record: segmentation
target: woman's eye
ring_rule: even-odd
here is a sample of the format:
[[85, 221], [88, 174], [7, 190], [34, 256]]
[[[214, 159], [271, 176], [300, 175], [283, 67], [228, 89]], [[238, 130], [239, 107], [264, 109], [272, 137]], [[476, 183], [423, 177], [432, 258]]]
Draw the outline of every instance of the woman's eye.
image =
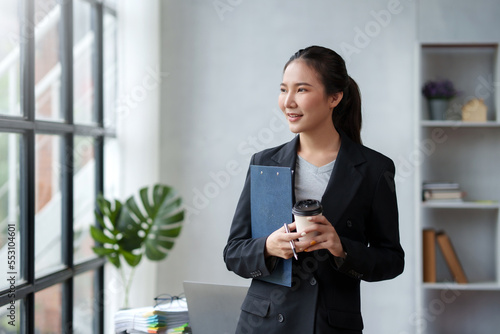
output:
[[307, 90], [304, 88], [300, 88], [299, 87], [298, 92], [304, 92]]
[[284, 93], [287, 91], [283, 88], [280, 88], [280, 92]]

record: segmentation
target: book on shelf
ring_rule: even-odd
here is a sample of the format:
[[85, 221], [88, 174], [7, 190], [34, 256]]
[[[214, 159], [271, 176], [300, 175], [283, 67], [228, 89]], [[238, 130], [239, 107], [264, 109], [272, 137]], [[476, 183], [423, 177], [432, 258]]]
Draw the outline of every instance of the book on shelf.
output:
[[423, 230], [423, 281], [427, 283], [436, 283], [436, 233], [434, 229], [427, 228]]
[[423, 194], [424, 201], [439, 200], [451, 200], [462, 201], [465, 196], [465, 192], [458, 190], [425, 190], [424, 189]]
[[427, 228], [422, 230], [422, 242], [423, 250], [422, 254], [423, 258], [423, 281], [426, 283], [433, 283], [437, 282], [437, 249], [439, 249], [453, 278], [456, 282], [461, 284], [468, 283], [468, 280], [448, 235], [443, 230], [437, 231], [431, 228]]
[[460, 188], [459, 184], [455, 182], [445, 181], [437, 181], [435, 182], [423, 182], [423, 189], [426, 190], [457, 190]]
[[451, 273], [455, 281], [462, 284], [468, 283], [465, 273], [456, 253], [451, 241], [447, 234], [443, 231], [437, 231], [436, 234], [436, 240]]
[[435, 201], [444, 202], [442, 201], [451, 202], [462, 202], [466, 194], [465, 192], [461, 190], [459, 184], [455, 182], [424, 182], [422, 186], [422, 201]]

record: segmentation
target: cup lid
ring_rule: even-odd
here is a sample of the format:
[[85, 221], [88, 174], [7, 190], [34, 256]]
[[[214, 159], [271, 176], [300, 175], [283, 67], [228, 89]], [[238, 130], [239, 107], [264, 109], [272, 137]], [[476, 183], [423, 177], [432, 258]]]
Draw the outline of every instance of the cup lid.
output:
[[293, 208], [292, 211], [293, 214], [299, 216], [313, 216], [318, 215], [322, 213], [322, 207], [321, 203], [317, 200], [309, 199], [305, 200], [302, 200], [296, 203]]

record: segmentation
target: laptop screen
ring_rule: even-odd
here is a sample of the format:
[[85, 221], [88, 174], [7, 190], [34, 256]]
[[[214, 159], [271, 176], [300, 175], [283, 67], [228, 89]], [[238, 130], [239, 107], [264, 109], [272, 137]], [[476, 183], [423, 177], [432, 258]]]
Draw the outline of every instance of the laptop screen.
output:
[[193, 334], [235, 334], [237, 323], [239, 318], [241, 306], [248, 290], [248, 287], [184, 281], [183, 285], [185, 295], [187, 300], [189, 316], [189, 321]]

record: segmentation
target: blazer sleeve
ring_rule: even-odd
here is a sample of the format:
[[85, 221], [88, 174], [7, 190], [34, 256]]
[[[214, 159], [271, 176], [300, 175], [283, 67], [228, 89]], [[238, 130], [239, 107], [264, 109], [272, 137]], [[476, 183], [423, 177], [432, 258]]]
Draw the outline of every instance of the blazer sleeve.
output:
[[368, 244], [340, 236], [341, 242], [347, 255], [342, 264], [338, 266], [338, 270], [356, 278], [368, 281], [379, 281], [394, 278], [403, 272], [404, 266], [404, 252], [400, 244], [397, 201], [394, 181], [395, 169], [393, 161], [380, 173], [375, 189], [366, 231]]
[[[242, 193], [238, 202], [230, 230], [228, 241], [224, 249], [223, 254], [227, 269], [234, 272], [238, 275], [245, 278], [255, 278], [270, 275], [273, 267], [276, 262], [274, 257], [269, 257], [266, 261], [265, 252], [265, 245], [267, 237], [256, 238], [252, 238], [251, 225], [250, 186], [250, 170], [248, 170]], [[250, 165], [254, 164], [255, 156], [251, 159]]]

